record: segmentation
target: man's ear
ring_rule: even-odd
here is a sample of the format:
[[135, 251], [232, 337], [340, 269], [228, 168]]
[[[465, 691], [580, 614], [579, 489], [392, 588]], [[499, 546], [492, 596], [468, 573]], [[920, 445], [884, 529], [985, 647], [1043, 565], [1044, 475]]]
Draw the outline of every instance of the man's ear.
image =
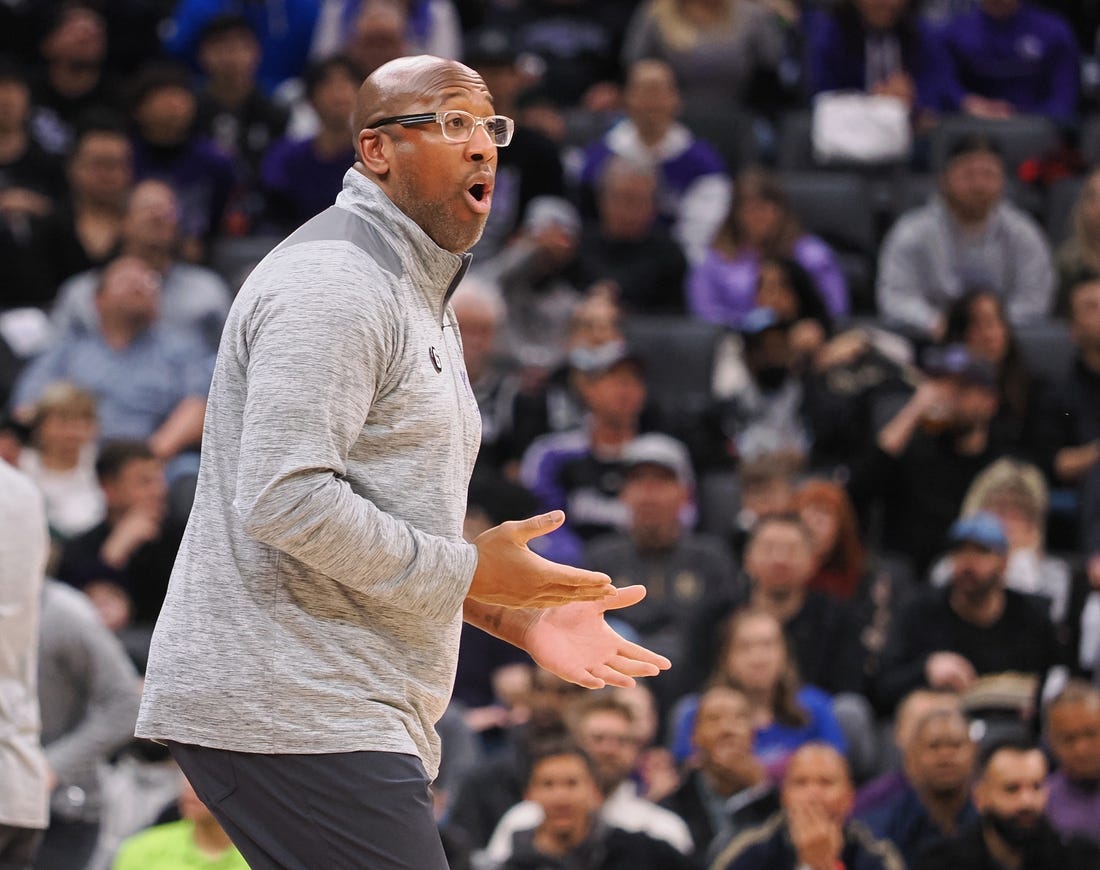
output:
[[385, 146], [386, 138], [375, 130], [364, 129], [358, 135], [357, 146], [359, 159], [370, 172], [377, 177], [385, 176], [389, 170], [389, 158]]

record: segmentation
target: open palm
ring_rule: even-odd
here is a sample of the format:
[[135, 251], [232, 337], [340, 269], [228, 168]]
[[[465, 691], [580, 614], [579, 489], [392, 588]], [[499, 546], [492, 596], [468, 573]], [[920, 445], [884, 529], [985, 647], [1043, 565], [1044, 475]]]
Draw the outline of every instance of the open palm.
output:
[[589, 688], [601, 688], [606, 685], [633, 687], [635, 677], [653, 676], [671, 666], [670, 660], [623, 638], [608, 625], [604, 617], [605, 611], [632, 606], [645, 596], [644, 586], [631, 586], [615, 590], [614, 594], [598, 602], [574, 602], [542, 611], [527, 630], [523, 645], [538, 665], [568, 681]]

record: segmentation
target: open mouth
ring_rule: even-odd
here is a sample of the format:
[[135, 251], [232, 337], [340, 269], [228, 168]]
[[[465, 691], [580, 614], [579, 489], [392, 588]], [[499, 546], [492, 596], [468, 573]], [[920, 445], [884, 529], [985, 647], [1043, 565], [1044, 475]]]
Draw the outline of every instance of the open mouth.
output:
[[484, 182], [480, 182], [470, 185], [466, 190], [469, 204], [472, 210], [481, 214], [487, 214], [491, 206], [492, 192], [492, 186]]

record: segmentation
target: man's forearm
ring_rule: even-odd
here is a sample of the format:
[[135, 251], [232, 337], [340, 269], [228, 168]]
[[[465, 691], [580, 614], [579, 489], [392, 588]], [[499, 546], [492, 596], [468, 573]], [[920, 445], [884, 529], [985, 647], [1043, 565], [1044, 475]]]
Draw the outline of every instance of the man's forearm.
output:
[[540, 611], [533, 608], [512, 608], [495, 605], [488, 605], [467, 597], [463, 605], [463, 617], [466, 622], [484, 631], [521, 649], [525, 649], [524, 640], [527, 630], [538, 617]]

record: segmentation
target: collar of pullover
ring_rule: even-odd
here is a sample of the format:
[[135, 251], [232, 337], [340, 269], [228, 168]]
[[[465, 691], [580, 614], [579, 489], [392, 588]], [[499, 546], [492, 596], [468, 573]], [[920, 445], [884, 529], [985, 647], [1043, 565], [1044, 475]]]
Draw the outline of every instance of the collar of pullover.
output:
[[379, 186], [352, 167], [344, 176], [342, 191], [337, 197], [335, 204], [363, 219], [382, 232], [387, 241], [392, 245], [404, 269], [408, 272], [413, 284], [442, 319], [445, 305], [450, 298], [469, 265], [472, 256], [468, 253], [458, 255], [442, 249], [409, 217], [394, 204]]

